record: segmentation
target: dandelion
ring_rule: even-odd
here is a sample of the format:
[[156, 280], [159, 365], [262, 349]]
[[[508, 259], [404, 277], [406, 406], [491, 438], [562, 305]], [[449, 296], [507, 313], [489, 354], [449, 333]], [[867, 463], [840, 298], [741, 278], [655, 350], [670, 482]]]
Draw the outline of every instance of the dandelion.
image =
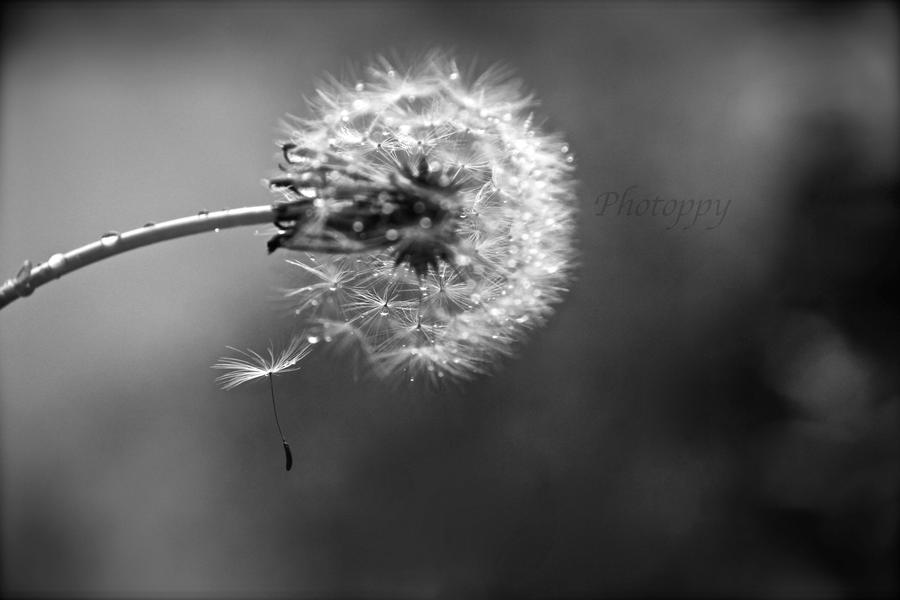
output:
[[[316, 92], [310, 119], [291, 118], [280, 146], [280, 171], [266, 182], [277, 199], [270, 205], [208, 211], [127, 231], [105, 233], [98, 240], [34, 266], [27, 260], [16, 276], [0, 285], [0, 308], [77, 269], [127, 251], [184, 236], [273, 221], [278, 231], [266, 244], [270, 253], [281, 249], [293, 252], [289, 262], [297, 279], [284, 291], [308, 343], [336, 341], [335, 347], [355, 348], [378, 373], [463, 378], [490, 371], [500, 358], [511, 353], [531, 329], [542, 324], [565, 293], [573, 265], [574, 158], [560, 136], [542, 131], [532, 110], [536, 102], [506, 70], [494, 67], [480, 74], [463, 72], [452, 59], [435, 51], [408, 69], [381, 59], [348, 85], [331, 79]], [[267, 357], [250, 351], [216, 364], [225, 371], [218, 381], [227, 388], [293, 368], [302, 357], [295, 342], [278, 355], [271, 348]]]
[[573, 265], [574, 159], [560, 136], [541, 131], [531, 111], [536, 102], [506, 70], [496, 67], [469, 78], [451, 58], [435, 52], [408, 69], [382, 59], [369, 67], [364, 78], [349, 85], [332, 80], [318, 90], [311, 119], [292, 118], [280, 147], [281, 171], [266, 182], [278, 199], [270, 205], [208, 211], [120, 232], [106, 232], [95, 241], [65, 253], [57, 253], [36, 267], [26, 260], [16, 276], [0, 284], [0, 308], [73, 271], [124, 252], [190, 235], [273, 221], [278, 231], [266, 244], [270, 253], [280, 249], [306, 253], [288, 260], [300, 282], [284, 291], [304, 331], [277, 353], [271, 346], [264, 354], [230, 348], [239, 355], [220, 359], [212, 368], [223, 371], [216, 381], [226, 390], [263, 378], [268, 380], [276, 426], [283, 445], [287, 470], [292, 466], [292, 454], [278, 419], [274, 375], [299, 370], [299, 363], [320, 341], [364, 358], [380, 376], [401, 374], [410, 380], [463, 379], [491, 371], [535, 327], [542, 324], [565, 292]]
[[439, 379], [446, 376], [464, 378], [490, 371], [499, 357], [509, 354], [530, 329], [543, 323], [566, 289], [573, 263], [573, 161], [568, 146], [558, 136], [541, 132], [531, 111], [535, 100], [502, 68], [492, 68], [474, 78], [465, 77], [452, 59], [434, 52], [416, 66], [406, 69], [382, 59], [367, 69], [365, 78], [346, 85], [333, 80], [319, 90], [309, 119], [293, 119], [281, 144], [282, 171], [268, 182], [279, 198], [276, 207], [278, 233], [269, 242], [270, 252], [280, 248], [306, 251], [316, 262], [288, 261], [300, 271], [302, 283], [286, 292], [305, 327], [320, 328], [342, 323], [342, 333], [359, 341], [377, 372]]

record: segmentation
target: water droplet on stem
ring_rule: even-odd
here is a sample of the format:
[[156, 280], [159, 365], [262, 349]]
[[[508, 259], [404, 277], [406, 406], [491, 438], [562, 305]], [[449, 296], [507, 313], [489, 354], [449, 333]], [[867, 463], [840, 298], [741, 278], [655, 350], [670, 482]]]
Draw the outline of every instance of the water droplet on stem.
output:
[[66, 259], [64, 255], [59, 253], [53, 255], [49, 258], [47, 262], [51, 269], [56, 270], [60, 269], [64, 267], [66, 263]]
[[119, 232], [111, 231], [104, 234], [100, 237], [100, 242], [103, 246], [107, 247], [111, 247], [116, 244], [120, 237]]

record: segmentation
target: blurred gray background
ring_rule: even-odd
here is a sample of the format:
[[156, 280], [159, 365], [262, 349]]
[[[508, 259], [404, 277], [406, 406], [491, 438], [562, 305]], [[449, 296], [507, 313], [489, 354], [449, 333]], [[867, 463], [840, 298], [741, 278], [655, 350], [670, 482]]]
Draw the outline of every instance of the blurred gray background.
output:
[[[564, 305], [496, 374], [458, 387], [431, 391], [360, 380], [340, 357], [315, 352], [300, 373], [276, 378], [282, 422], [295, 452], [295, 467], [286, 474], [264, 382], [220, 392], [209, 366], [231, 346], [261, 348], [291, 331], [277, 294], [286, 270], [251, 228], [198, 236], [122, 255], [56, 281], [0, 312], [0, 405], [2, 420], [2, 583], [5, 594], [145, 596], [600, 597], [680, 595], [837, 598], [896, 594], [900, 398], [898, 284], [898, 21], [889, 5], [529, 2], [523, 3], [64, 3], [4, 4], [0, 97], [0, 276], [12, 277], [26, 257], [36, 262], [105, 233], [211, 209], [266, 203], [272, 199], [260, 182], [274, 169], [279, 117], [305, 113], [304, 101], [323, 72], [339, 74], [381, 52], [418, 53], [434, 46], [455, 49], [462, 63], [507, 61], [537, 94], [549, 128], [566, 132], [578, 162], [580, 268]], [[672, 219], [598, 213], [597, 197], [636, 185], [636, 198], [719, 199], [731, 205], [720, 227], [668, 228]]]

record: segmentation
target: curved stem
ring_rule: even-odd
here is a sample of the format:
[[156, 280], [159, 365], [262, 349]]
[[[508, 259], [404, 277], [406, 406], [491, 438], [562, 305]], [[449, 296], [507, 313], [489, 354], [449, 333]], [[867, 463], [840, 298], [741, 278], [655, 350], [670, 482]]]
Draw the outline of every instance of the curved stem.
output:
[[149, 223], [143, 227], [121, 233], [111, 232], [104, 235], [97, 241], [64, 253], [55, 254], [46, 261], [32, 268], [27, 260], [16, 277], [8, 280], [0, 288], [0, 309], [21, 297], [28, 296], [38, 287], [63, 275], [99, 261], [124, 252], [163, 241], [205, 232], [248, 225], [271, 223], [275, 217], [274, 207], [270, 205], [257, 206], [200, 213], [196, 215], [153, 224]]

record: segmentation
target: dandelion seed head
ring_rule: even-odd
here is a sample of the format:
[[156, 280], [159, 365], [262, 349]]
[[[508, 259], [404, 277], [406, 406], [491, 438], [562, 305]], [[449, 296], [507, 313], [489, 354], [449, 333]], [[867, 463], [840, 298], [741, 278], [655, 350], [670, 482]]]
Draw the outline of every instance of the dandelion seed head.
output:
[[542, 132], [532, 111], [535, 101], [505, 69], [494, 66], [481, 73], [466, 73], [450, 57], [434, 52], [410, 68], [381, 58], [348, 84], [332, 79], [320, 88], [312, 102], [310, 118], [292, 120], [282, 144], [283, 170], [269, 183], [284, 205], [281, 234], [270, 242], [270, 251], [280, 247], [306, 253], [290, 260], [298, 281], [286, 294], [304, 327], [340, 326], [341, 335], [358, 343], [378, 372], [409, 376], [465, 378], [490, 371], [530, 330], [544, 322], [566, 290], [573, 263], [574, 180], [568, 145], [557, 135]]

